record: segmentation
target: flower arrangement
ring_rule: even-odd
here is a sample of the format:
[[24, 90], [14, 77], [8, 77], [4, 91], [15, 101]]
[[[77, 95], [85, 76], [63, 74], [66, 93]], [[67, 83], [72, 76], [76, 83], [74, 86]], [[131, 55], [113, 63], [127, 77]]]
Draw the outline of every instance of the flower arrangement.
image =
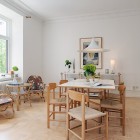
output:
[[83, 67], [84, 73], [84, 75], [88, 80], [91, 76], [93, 79], [96, 73], [95, 74], [96, 69], [96, 66], [92, 64], [88, 64]]

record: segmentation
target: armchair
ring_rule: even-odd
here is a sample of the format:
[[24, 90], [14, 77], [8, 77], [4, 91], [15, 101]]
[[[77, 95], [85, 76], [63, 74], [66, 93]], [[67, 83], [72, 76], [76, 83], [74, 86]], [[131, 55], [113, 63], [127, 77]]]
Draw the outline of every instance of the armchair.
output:
[[0, 112], [2, 112], [7, 111], [5, 110], [9, 108], [7, 107], [11, 107], [12, 109], [12, 115], [8, 113], [4, 114], [3, 114], [5, 118], [10, 118], [14, 116], [14, 112], [13, 101], [6, 93], [0, 93]]
[[32, 83], [31, 94], [36, 94], [40, 96], [40, 98], [44, 100], [45, 103], [44, 91], [45, 87], [45, 83], [44, 85], [42, 78], [40, 76], [32, 75], [28, 78], [27, 83]]

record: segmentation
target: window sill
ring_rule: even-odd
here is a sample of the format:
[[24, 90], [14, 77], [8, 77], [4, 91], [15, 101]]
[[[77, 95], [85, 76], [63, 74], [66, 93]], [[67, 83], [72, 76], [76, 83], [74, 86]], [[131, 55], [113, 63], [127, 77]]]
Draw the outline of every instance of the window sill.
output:
[[7, 76], [0, 76], [0, 82], [7, 81], [13, 80], [12, 79], [10, 75], [5, 75]]

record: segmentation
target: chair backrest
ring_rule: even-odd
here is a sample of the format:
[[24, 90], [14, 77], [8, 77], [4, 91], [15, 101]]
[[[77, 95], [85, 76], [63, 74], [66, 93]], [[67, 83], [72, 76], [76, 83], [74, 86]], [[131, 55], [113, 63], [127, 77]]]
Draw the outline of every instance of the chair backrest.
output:
[[72, 100], [76, 101], [81, 102], [82, 112], [81, 116], [82, 114], [82, 120], [85, 120], [85, 102], [88, 102], [88, 95], [77, 91], [72, 90], [68, 90], [67, 95], [67, 112], [69, 112], [70, 107], [69, 103], [69, 99]]
[[125, 94], [126, 86], [124, 85], [119, 85], [118, 88], [118, 90], [120, 94], [120, 102], [123, 104], [125, 104]]
[[82, 102], [82, 99], [84, 95], [84, 102], [89, 102], [89, 96], [87, 94], [73, 90], [68, 90], [67, 95], [68, 93], [69, 98], [76, 101]]
[[63, 84], [68, 82], [68, 80], [61, 80], [60, 79], [59, 84]]
[[[68, 80], [61, 80], [60, 79], [59, 84], [63, 84], [68, 82]], [[63, 92], [61, 93], [66, 92], [67, 88], [66, 87], [64, 88], [61, 87], [61, 92]]]
[[55, 96], [55, 92], [56, 90], [55, 89], [57, 88], [57, 84], [55, 83], [49, 83], [47, 87], [47, 104], [49, 104], [50, 100], [50, 95], [52, 92], [52, 97], [54, 100]]
[[[82, 98], [85, 98], [84, 93], [82, 93], [72, 90], [68, 90], [68, 97], [73, 100], [76, 101], [82, 102]], [[85, 100], [84, 99], [84, 101], [85, 101]]]
[[49, 90], [55, 90], [57, 88], [57, 84], [55, 83], [49, 83], [48, 86]]
[[37, 90], [44, 89], [44, 87], [42, 79], [40, 76], [32, 75], [28, 78], [27, 83], [32, 83], [32, 90]]

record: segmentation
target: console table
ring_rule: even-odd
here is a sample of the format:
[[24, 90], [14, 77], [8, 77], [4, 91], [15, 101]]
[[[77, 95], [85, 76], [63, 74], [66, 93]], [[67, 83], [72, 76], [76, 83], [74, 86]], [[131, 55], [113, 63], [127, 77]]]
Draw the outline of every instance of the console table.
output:
[[66, 80], [70, 78], [73, 79], [81, 79], [83, 74], [79, 72], [80, 73], [69, 73], [63, 72], [65, 73], [61, 72], [60, 75], [61, 73], [61, 80], [65, 79]]
[[[78, 72], [80, 73], [75, 72], [77, 73], [69, 73], [63, 72], [65, 73], [61, 72], [60, 74], [61, 76], [61, 80], [67, 80], [80, 79], [84, 79], [85, 78], [83, 74], [84, 73]], [[117, 74], [101, 74], [97, 75], [99, 76], [99, 78], [103, 79], [107, 79], [114, 80], [115, 84], [117, 85], [121, 83], [121, 74], [119, 73]]]

